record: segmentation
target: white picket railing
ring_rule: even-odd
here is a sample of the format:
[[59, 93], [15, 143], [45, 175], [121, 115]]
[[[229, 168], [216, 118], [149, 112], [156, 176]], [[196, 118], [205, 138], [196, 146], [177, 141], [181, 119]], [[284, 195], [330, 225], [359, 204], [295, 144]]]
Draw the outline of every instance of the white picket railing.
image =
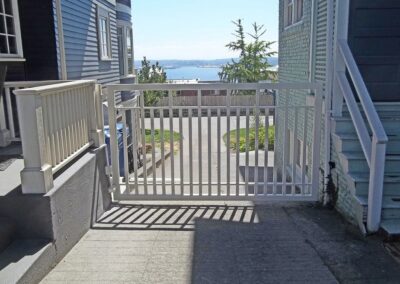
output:
[[[333, 114], [337, 116], [342, 115], [343, 98], [346, 104], [357, 133], [364, 154], [370, 169], [368, 201], [367, 228], [369, 232], [376, 232], [380, 228], [382, 205], [385, 168], [386, 148], [388, 138], [358, 67], [347, 41], [348, 33], [349, 11], [350, 0], [345, 0], [341, 1], [337, 1], [336, 11], [335, 54], [335, 81], [333, 87]], [[366, 120], [364, 119], [349, 81], [349, 78], [354, 87]], [[372, 140], [369, 134], [368, 127], [372, 130]], [[347, 71], [349, 76], [345, 75]]]
[[53, 174], [58, 171], [91, 146], [99, 146], [104, 143], [101, 92], [100, 86], [96, 85], [96, 81], [77, 81], [30, 88], [14, 91], [17, 97], [18, 111], [25, 168], [21, 173], [22, 187], [23, 192], [40, 194], [48, 192], [53, 186]]
[[5, 134], [5, 137], [0, 137], [0, 147], [7, 146], [11, 142], [16, 141], [20, 141], [19, 126], [16, 101], [14, 91], [21, 89], [49, 85], [62, 83], [67, 81], [51, 80], [53, 81], [27, 81], [5, 82], [3, 91], [0, 95], [0, 132], [0, 136]]
[[[256, 83], [252, 84], [223, 84], [157, 84], [111, 85], [107, 86], [109, 113], [111, 155], [114, 198], [121, 199], [185, 200], [189, 199], [206, 200], [246, 199], [309, 200], [317, 200], [319, 189], [319, 168], [321, 116], [322, 101], [320, 85], [307, 83], [283, 84]], [[269, 151], [260, 148], [269, 144], [268, 135], [260, 136], [262, 124], [268, 129], [271, 114], [279, 111], [283, 114], [277, 124], [281, 133], [287, 133], [291, 119], [291, 130], [294, 134], [289, 138], [284, 134], [282, 142], [284, 146], [280, 157], [271, 157], [284, 161], [281, 171], [270, 162]], [[316, 94], [315, 105], [291, 105], [275, 106], [260, 104], [260, 98], [265, 94], [264, 90], [311, 90]], [[164, 107], [144, 105], [144, 95], [145, 91], [163, 91], [168, 95], [169, 105]], [[212, 106], [202, 104], [206, 98], [201, 95], [204, 90], [223, 90], [227, 92], [226, 105]], [[196, 103], [191, 106], [175, 106], [172, 93], [183, 90], [197, 90]], [[115, 103], [115, 93], [121, 91], [137, 91], [137, 103], [129, 106]], [[239, 91], [246, 91], [249, 101], [254, 101], [254, 105], [240, 106], [232, 104], [231, 97]], [[296, 159], [300, 150], [296, 143], [298, 135], [304, 135], [303, 152], [301, 166], [288, 169], [289, 164], [296, 165]], [[245, 134], [245, 152], [241, 153], [239, 147], [232, 149], [228, 146], [233, 138], [238, 146], [241, 137], [239, 129]], [[117, 123], [121, 126], [123, 156], [119, 154]], [[307, 141], [312, 141], [312, 159], [307, 159]], [[180, 133], [176, 138], [172, 135], [164, 136], [166, 130]], [[237, 130], [235, 136], [225, 135], [233, 130]], [[289, 92], [285, 92], [286, 101], [289, 102]], [[254, 145], [254, 150], [250, 152], [250, 144]], [[123, 118], [118, 121], [118, 113]], [[314, 119], [308, 119], [312, 113]], [[254, 129], [254, 135], [249, 133]]]

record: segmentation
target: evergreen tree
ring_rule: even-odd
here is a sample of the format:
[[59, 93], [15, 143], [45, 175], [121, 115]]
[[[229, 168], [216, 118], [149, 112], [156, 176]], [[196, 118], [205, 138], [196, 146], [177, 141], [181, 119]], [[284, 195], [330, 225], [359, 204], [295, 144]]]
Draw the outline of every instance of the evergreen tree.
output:
[[[138, 82], [142, 84], [157, 83], [165, 83], [167, 79], [166, 74], [163, 69], [157, 61], [156, 64], [152, 64], [145, 56], [141, 62], [142, 67], [138, 74]], [[165, 92], [159, 91], [144, 91], [145, 106], [154, 106], [165, 94]]]
[[246, 42], [246, 38], [242, 22], [240, 19], [232, 22], [236, 27], [234, 34], [236, 40], [231, 42], [226, 45], [230, 50], [240, 53], [238, 61], [233, 59], [231, 62], [222, 67], [222, 70], [219, 74], [221, 80], [233, 83], [247, 83], [256, 82], [264, 80], [276, 80], [276, 73], [269, 70], [271, 66], [267, 59], [276, 54], [276, 52], [271, 52], [271, 46], [275, 42], [266, 41], [261, 39], [266, 34], [266, 30], [263, 25], [253, 24], [253, 32], [248, 34], [253, 39], [249, 42]]

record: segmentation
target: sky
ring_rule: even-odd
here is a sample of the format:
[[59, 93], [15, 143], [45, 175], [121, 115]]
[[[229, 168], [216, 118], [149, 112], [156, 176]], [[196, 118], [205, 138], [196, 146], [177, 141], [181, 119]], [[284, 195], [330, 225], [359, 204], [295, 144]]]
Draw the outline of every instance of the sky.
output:
[[[141, 60], [145, 55], [149, 59], [218, 59], [235, 57], [239, 55], [229, 51], [225, 45], [234, 39], [233, 33], [235, 28], [231, 20], [243, 19], [245, 31], [250, 33], [252, 23], [256, 22], [265, 26], [267, 32], [264, 37], [265, 40], [278, 41], [278, 0], [134, 0], [132, 10], [134, 30], [135, 60]], [[276, 52], [279, 45], [275, 44], [272, 49]]]

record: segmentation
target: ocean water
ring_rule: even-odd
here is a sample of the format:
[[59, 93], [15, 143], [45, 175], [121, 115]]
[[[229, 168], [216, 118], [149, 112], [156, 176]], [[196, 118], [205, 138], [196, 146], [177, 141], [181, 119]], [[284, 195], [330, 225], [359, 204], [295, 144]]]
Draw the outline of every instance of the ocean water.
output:
[[195, 67], [179, 67], [181, 68], [169, 69], [164, 69], [167, 74], [167, 79], [170, 80], [193, 79], [198, 79], [204, 81], [215, 80], [219, 80], [218, 72], [220, 72], [222, 68], [212, 67], [207, 68]]

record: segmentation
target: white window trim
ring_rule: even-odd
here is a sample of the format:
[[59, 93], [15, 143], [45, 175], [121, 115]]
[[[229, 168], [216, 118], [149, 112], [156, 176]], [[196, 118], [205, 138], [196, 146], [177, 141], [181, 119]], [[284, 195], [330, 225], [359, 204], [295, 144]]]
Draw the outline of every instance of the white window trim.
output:
[[[284, 28], [285, 30], [292, 27], [299, 25], [303, 22], [304, 14], [304, 1], [302, 1], [303, 6], [302, 9], [303, 9], [302, 16], [301, 18], [297, 18], [298, 5], [300, 0], [284, 0]], [[288, 10], [289, 6], [292, 6], [292, 17], [291, 22], [289, 25], [288, 20]]]
[[[101, 61], [107, 61], [112, 60], [112, 56], [111, 35], [111, 27], [110, 12], [99, 6], [98, 5], [97, 14], [97, 25], [98, 39], [98, 43], [99, 57]], [[100, 27], [101, 23], [99, 22], [103, 19], [107, 20], [106, 21], [106, 39], [107, 43], [108, 54], [103, 54], [103, 45], [101, 31]]]
[[[119, 75], [122, 78], [126, 78], [134, 75], [134, 65], [131, 73], [129, 73], [128, 63], [128, 59], [127, 40], [127, 35], [128, 31], [132, 31], [132, 27], [130, 25], [118, 24], [118, 28], [122, 28], [122, 34], [123, 36], [122, 41], [123, 45], [122, 50], [123, 50], [124, 68], [124, 73]], [[133, 46], [133, 31], [132, 33], [132, 59], [134, 59], [134, 56], [133, 51], [134, 53]]]
[[0, 53], [0, 62], [9, 61], [7, 62], [14, 61], [24, 61], [23, 56], [23, 51], [21, 34], [20, 21], [19, 13], [18, 2], [17, 0], [12, 0], [12, 10], [15, 34], [17, 53], [15, 54], [4, 53]]

